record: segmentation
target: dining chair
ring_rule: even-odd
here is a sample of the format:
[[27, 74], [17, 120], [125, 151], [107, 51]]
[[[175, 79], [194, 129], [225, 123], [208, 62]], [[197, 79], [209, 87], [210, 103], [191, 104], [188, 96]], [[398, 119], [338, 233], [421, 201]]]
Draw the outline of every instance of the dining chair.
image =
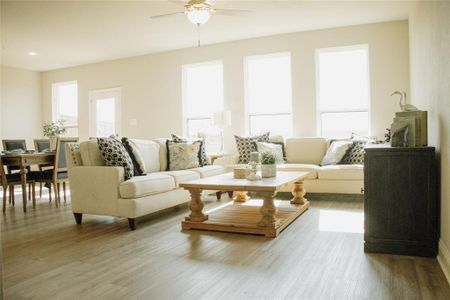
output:
[[[6, 210], [6, 202], [8, 187], [9, 189], [9, 197], [11, 205], [15, 207], [14, 190], [14, 186], [22, 184], [21, 179], [20, 173], [6, 174], [4, 169], [3, 162], [2, 158], [0, 156], [0, 181], [3, 191], [3, 196], [2, 200], [3, 206], [3, 214]], [[36, 171], [32, 171], [34, 172], [30, 172], [30, 179], [26, 181], [29, 183], [30, 195], [32, 192], [32, 204], [35, 209], [35, 182], [33, 177], [37, 175]]]
[[[48, 139], [35, 139], [33, 140], [34, 144], [34, 147], [36, 152], [43, 152], [47, 150], [50, 150], [50, 140]], [[53, 164], [41, 164], [37, 166], [41, 172], [46, 168], [53, 168]], [[42, 198], [42, 194], [43, 184], [44, 183], [40, 182], [39, 191], [39, 197]], [[51, 186], [48, 186], [49, 190], [49, 199], [51, 203]]]
[[56, 150], [53, 168], [49, 170], [43, 170], [40, 175], [36, 181], [45, 183], [49, 185], [53, 184], [55, 193], [55, 201], [57, 208], [60, 204], [60, 184], [62, 183], [63, 188], [64, 202], [66, 202], [66, 183], [68, 182], [67, 165], [65, 151], [65, 145], [68, 143], [77, 143], [79, 140], [79, 138], [58, 138], [56, 145]]
[[[25, 139], [4, 139], [2, 140], [3, 150], [7, 151], [18, 150], [27, 150], [26, 141]], [[11, 174], [13, 170], [18, 170], [19, 168], [15, 166], [7, 166], [8, 175], [9, 174]]]

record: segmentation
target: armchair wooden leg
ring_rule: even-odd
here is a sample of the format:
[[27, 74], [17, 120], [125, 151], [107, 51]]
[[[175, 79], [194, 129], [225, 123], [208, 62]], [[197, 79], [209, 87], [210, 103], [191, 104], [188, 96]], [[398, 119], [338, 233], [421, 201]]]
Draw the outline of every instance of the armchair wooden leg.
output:
[[52, 193], [51, 184], [50, 182], [48, 187], [49, 191], [49, 201], [51, 204], [52, 200]]
[[233, 197], [233, 193], [235, 192], [231, 191], [226, 192], [228, 193], [228, 197], [232, 199]]
[[33, 181], [32, 186], [32, 206], [34, 210], [36, 207], [36, 195], [35, 188], [35, 184]]
[[216, 193], [217, 200], [221, 200], [222, 191], [219, 191], [217, 192]]
[[136, 228], [136, 223], [135, 218], [128, 218], [128, 220], [129, 226], [131, 230], [135, 230]]
[[40, 192], [39, 195], [41, 199], [42, 197], [42, 192], [43, 184], [44, 183], [40, 182]]
[[10, 193], [11, 201], [13, 208], [15, 205], [15, 192], [14, 185], [11, 185], [10, 188]]
[[81, 224], [82, 222], [82, 213], [73, 213], [76, 223], [77, 224]]
[[54, 188], [55, 201], [56, 207], [59, 207], [59, 202], [60, 204], [59, 197], [59, 183], [58, 183], [55, 181], [53, 182]]
[[30, 182], [28, 185], [28, 198], [29, 202], [31, 200], [32, 188], [31, 190], [32, 185]]
[[6, 209], [6, 203], [7, 191], [7, 187], [3, 187], [3, 199], [2, 197], [3, 205], [3, 213], [5, 213]]
[[66, 203], [66, 182], [63, 182], [63, 189], [64, 203]]
[[60, 204], [60, 200], [61, 196], [60, 197], [61, 186], [59, 182], [58, 181], [55, 185], [57, 186], [57, 197], [56, 195], [57, 206], [61, 205]]

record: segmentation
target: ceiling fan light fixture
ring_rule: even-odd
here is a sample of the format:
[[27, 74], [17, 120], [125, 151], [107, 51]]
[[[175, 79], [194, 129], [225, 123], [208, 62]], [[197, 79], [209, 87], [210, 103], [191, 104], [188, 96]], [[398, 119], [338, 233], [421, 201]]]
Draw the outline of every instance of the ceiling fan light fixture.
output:
[[199, 9], [193, 9], [195, 10], [190, 10], [186, 12], [187, 17], [191, 23], [195, 24], [196, 25], [202, 25], [206, 23], [210, 18], [211, 14], [209, 10]]

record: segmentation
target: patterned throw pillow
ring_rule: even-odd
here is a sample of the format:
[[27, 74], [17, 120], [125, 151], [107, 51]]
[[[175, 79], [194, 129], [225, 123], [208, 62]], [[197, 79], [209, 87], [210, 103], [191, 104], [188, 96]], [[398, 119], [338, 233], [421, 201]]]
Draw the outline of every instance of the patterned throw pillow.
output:
[[134, 167], [130, 156], [125, 148], [120, 141], [114, 138], [98, 138], [97, 141], [98, 146], [107, 167], [108, 166], [119, 166], [124, 167], [124, 174], [125, 180], [130, 179], [134, 174]]
[[321, 165], [322, 166], [329, 165], [333, 165], [339, 163], [345, 155], [349, 149], [353, 142], [349, 141], [333, 141], [330, 146], [329, 146], [325, 155], [322, 160]]
[[364, 164], [364, 156], [365, 152], [364, 148], [367, 142], [368, 141], [360, 140], [353, 140], [352, 144], [347, 152], [342, 159], [340, 163], [341, 164]]
[[241, 164], [247, 164], [250, 158], [250, 154], [251, 152], [255, 152], [257, 151], [256, 147], [255, 142], [269, 142], [269, 132], [266, 133], [258, 136], [248, 137], [246, 137], [234, 136], [236, 141], [238, 151], [239, 155], [239, 159], [238, 163]]
[[130, 156], [131, 159], [133, 163], [134, 169], [134, 175], [137, 176], [145, 176], [147, 172], [146, 170], [145, 163], [139, 150], [135, 143], [126, 137], [122, 137], [122, 143]]
[[199, 164], [200, 166], [204, 166], [209, 165], [209, 162], [206, 154], [205, 145], [204, 139], [191, 139], [183, 137], [178, 136], [174, 134], [171, 134], [172, 138], [173, 141], [177, 143], [197, 142], [197, 141], [201, 142], [200, 150], [199, 155]]
[[270, 143], [260, 142], [255, 142], [257, 150], [260, 153], [267, 152], [271, 153], [275, 156], [276, 164], [284, 164], [284, 158], [282, 145], [269, 142]]
[[201, 145], [200, 141], [191, 142], [183, 143], [167, 140], [166, 143], [167, 148], [168, 164], [168, 171], [183, 170], [188, 169], [195, 168], [200, 166], [199, 161], [199, 153]]
[[82, 165], [82, 161], [79, 143], [67, 143], [67, 146], [70, 152], [72, 158], [72, 162], [73, 166], [80, 166]]

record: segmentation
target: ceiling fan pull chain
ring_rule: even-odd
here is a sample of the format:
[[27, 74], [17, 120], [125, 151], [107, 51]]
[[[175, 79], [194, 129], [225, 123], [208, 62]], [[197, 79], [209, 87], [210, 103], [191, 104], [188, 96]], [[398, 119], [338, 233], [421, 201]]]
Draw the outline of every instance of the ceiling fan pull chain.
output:
[[199, 48], [201, 46], [200, 39], [200, 24], [197, 24], [198, 36], [198, 40], [197, 47]]

